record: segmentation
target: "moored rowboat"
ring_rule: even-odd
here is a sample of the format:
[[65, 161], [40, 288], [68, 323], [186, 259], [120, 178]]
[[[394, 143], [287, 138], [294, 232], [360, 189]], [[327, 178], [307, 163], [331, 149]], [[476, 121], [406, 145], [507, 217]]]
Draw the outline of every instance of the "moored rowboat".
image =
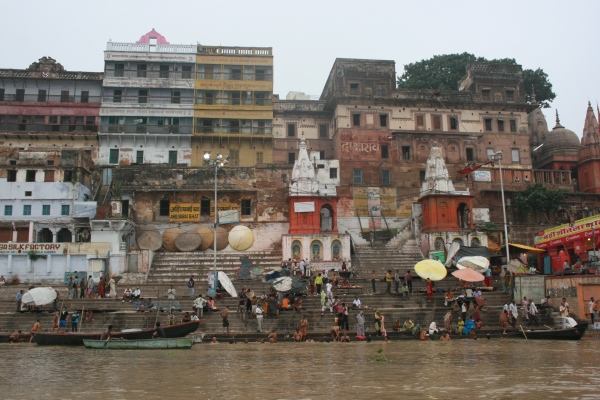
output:
[[157, 339], [125, 340], [111, 340], [107, 341], [101, 340], [92, 340], [84, 339], [83, 342], [85, 347], [89, 349], [117, 349], [122, 350], [151, 349], [190, 349], [193, 344], [193, 338], [161, 338]]
[[524, 337], [528, 339], [543, 340], [580, 340], [588, 326], [588, 323], [581, 323], [572, 328], [560, 329], [531, 330], [525, 330], [524, 332], [520, 332]]

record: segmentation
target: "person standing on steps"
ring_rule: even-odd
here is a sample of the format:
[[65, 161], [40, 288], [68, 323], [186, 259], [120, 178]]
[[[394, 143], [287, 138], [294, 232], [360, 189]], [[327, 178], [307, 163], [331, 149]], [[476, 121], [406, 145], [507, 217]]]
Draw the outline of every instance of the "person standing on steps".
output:
[[391, 270], [388, 270], [385, 276], [386, 288], [386, 294], [391, 295], [391, 289], [392, 279]]
[[21, 290], [17, 293], [15, 300], [16, 300], [16, 311], [19, 312], [21, 311], [22, 301], [22, 297], [24, 292], [25, 291]]
[[393, 277], [395, 288], [395, 293], [398, 294], [399, 294], [400, 277], [399, 270], [396, 270], [394, 275]]
[[301, 320], [300, 323], [300, 333], [301, 337], [300, 339], [301, 341], [305, 341], [307, 336], [308, 322], [306, 315], [303, 315]]
[[376, 293], [376, 279], [377, 279], [375, 271], [373, 270], [371, 275], [371, 279], [372, 289], [373, 294]]
[[194, 294], [194, 289], [195, 283], [193, 278], [195, 277], [192, 275], [189, 280], [187, 284], [187, 285], [190, 290], [190, 298], [193, 298]]
[[223, 330], [223, 333], [229, 333], [229, 323], [228, 318], [229, 310], [229, 306], [226, 306], [221, 312]]
[[432, 301], [433, 299], [433, 282], [428, 278], [427, 277], [426, 286], [427, 284], [426, 289], [427, 291], [428, 301]]
[[371, 248], [373, 248], [374, 244], [374, 232], [372, 231], [370, 231], [369, 236], [369, 240]]
[[257, 332], [258, 332], [262, 333], [263, 331], [262, 322], [263, 324], [263, 312], [260, 306], [261, 305], [257, 305], [254, 312], [256, 316], [257, 320]]
[[321, 290], [323, 283], [323, 279], [321, 273], [317, 273], [319, 274], [315, 277], [315, 281], [314, 281], [316, 288], [317, 295], [319, 295], [321, 294]]
[[412, 277], [411, 272], [409, 269], [404, 277], [404, 280], [406, 284], [408, 287], [409, 294], [412, 294], [413, 290], [412, 289]]

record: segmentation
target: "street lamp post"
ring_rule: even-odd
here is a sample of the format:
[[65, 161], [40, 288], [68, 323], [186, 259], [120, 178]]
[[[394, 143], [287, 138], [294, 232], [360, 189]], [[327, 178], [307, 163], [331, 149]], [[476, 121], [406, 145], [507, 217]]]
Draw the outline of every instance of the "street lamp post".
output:
[[509, 255], [509, 244], [508, 239], [507, 220], [506, 215], [505, 200], [503, 182], [503, 178], [501, 162], [502, 158], [502, 151], [495, 152], [491, 157], [493, 161], [498, 161], [500, 180], [502, 206], [504, 225], [505, 240], [506, 252], [506, 261], [507, 265], [510, 260]]
[[216, 155], [215, 159], [210, 159], [210, 153], [204, 153], [204, 163], [209, 166], [214, 168], [215, 173], [214, 182], [214, 229], [213, 250], [214, 248], [213, 257], [213, 289], [216, 293], [217, 285], [217, 238], [218, 216], [217, 190], [218, 170], [228, 163], [229, 156], [224, 157], [220, 154]]

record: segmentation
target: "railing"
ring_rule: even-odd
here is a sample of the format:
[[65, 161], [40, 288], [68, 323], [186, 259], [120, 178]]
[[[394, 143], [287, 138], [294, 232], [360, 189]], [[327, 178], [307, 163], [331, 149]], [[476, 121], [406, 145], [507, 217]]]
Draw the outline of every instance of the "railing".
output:
[[195, 133], [208, 134], [262, 134], [269, 135], [273, 132], [271, 127], [232, 127], [212, 126], [208, 127], [202, 126], [195, 126]]
[[27, 102], [56, 103], [62, 102], [75, 103], [100, 103], [100, 96], [94, 96], [50, 95], [26, 94], [21, 96], [14, 94], [4, 94], [0, 99], [0, 101]]
[[[542, 183], [547, 184], [570, 185], [574, 184], [574, 181], [571, 176], [571, 171], [563, 170], [542, 170], [520, 169], [503, 168], [502, 173], [503, 183]], [[500, 182], [500, 177], [499, 170], [494, 168], [494, 169], [483, 168], [479, 171], [490, 171], [491, 182]]]
[[20, 123], [0, 122], [0, 131], [18, 131], [27, 132], [27, 131], [34, 132], [80, 132], [85, 131], [94, 132], [98, 132], [98, 125], [65, 124], [53, 124], [55, 125], [43, 124]]
[[194, 97], [172, 96], [144, 96], [134, 95], [136, 96], [118, 95], [113, 94], [111, 95], [104, 95], [102, 98], [102, 103], [111, 103], [134, 104], [179, 104], [190, 105], [194, 104]]
[[105, 70], [105, 78], [139, 78], [162, 79], [193, 79], [194, 75], [192, 71], [168, 71], [146, 70], [133, 70], [116, 69], [112, 70]]
[[197, 105], [217, 105], [256, 106], [272, 106], [272, 102], [271, 98], [266, 98], [244, 99], [234, 98], [212, 97], [214, 98], [206, 97], [199, 97], [195, 100]]
[[188, 125], [161, 125], [139, 124], [102, 124], [100, 127], [100, 133], [126, 133], [171, 134], [192, 134], [192, 126]]
[[273, 76], [272, 72], [259, 73], [249, 72], [242, 72], [238, 73], [234, 72], [205, 72], [198, 71], [196, 74], [196, 79], [207, 80], [232, 80], [255, 81], [273, 81]]
[[139, 52], [176, 53], [196, 53], [197, 49], [196, 45], [181, 45], [161, 44], [153, 45], [147, 44], [127, 43], [107, 42], [107, 51]]
[[272, 56], [272, 47], [234, 47], [212, 46], [206, 46], [198, 45], [197, 50], [199, 54], [226, 55], [249, 56]]

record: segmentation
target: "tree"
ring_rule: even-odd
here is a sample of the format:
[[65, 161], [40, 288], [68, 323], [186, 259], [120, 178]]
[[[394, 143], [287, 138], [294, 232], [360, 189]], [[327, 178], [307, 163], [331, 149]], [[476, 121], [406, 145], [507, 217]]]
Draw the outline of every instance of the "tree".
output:
[[[465, 52], [460, 54], [454, 54], [436, 55], [429, 59], [423, 60], [405, 65], [403, 74], [398, 79], [399, 88], [414, 89], [458, 90], [458, 82], [464, 77], [466, 65], [473, 62], [497, 62], [515, 65], [517, 61], [513, 58], [508, 58], [488, 60], [483, 57], [478, 57], [469, 53]], [[537, 102], [547, 109], [556, 96], [552, 89], [552, 85], [548, 79], [548, 75], [540, 68], [534, 71], [530, 69], [523, 70], [524, 83], [527, 103], [532, 101], [532, 87], [535, 92]]]
[[550, 222], [550, 215], [558, 211], [561, 203], [565, 202], [567, 191], [562, 189], [554, 190], [549, 189], [541, 183], [538, 183], [534, 185], [529, 185], [525, 191], [516, 194], [513, 199], [512, 204], [513, 207], [522, 211], [528, 215], [531, 215], [535, 210], [542, 212], [548, 222]]

